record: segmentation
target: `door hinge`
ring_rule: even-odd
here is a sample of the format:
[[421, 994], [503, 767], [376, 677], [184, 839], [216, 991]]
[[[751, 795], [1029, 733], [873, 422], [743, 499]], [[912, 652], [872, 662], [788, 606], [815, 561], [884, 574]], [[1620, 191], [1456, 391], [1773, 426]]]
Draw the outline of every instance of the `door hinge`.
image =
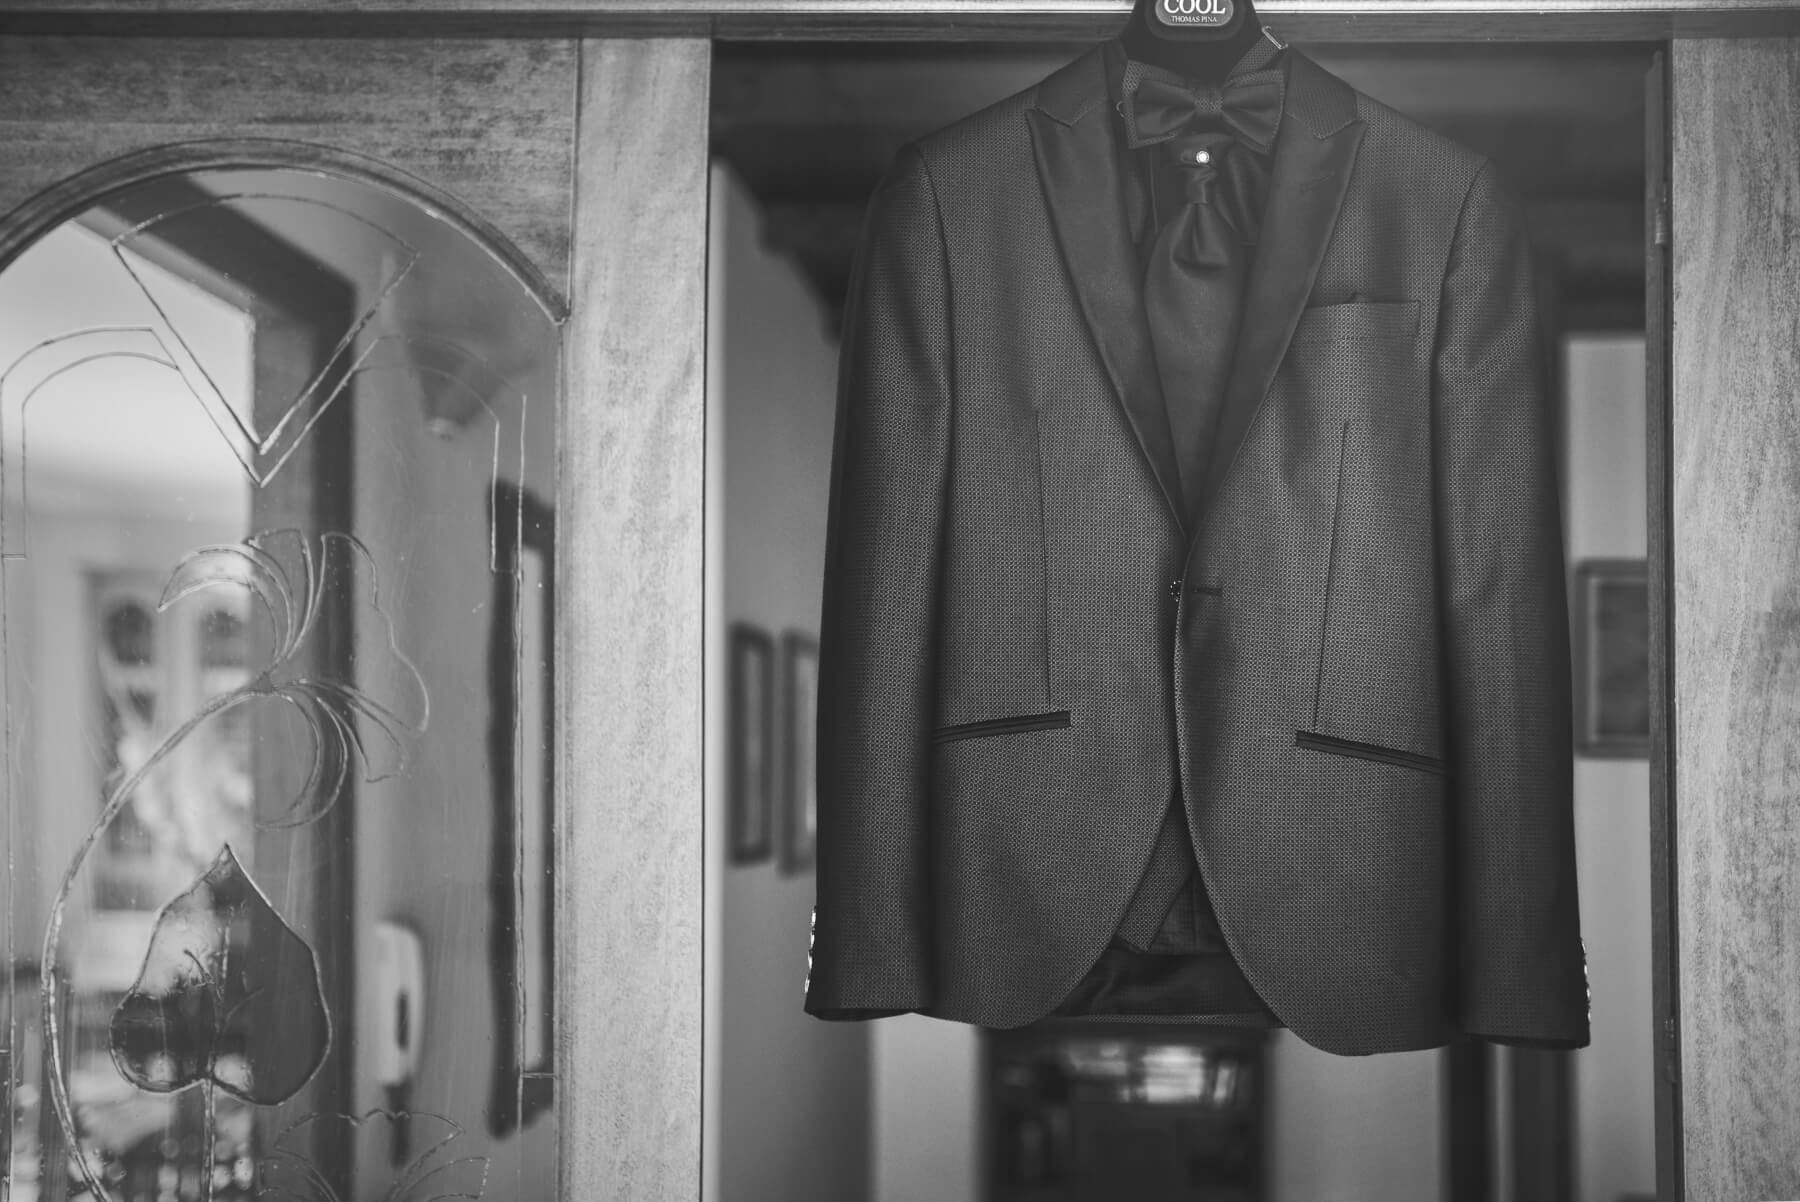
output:
[[1652, 240], [1655, 245], [1667, 247], [1671, 244], [1672, 234], [1670, 208], [1670, 189], [1665, 182], [1657, 199], [1653, 221]]
[[1673, 1016], [1662, 1019], [1661, 1030], [1661, 1039], [1664, 1056], [1664, 1071], [1666, 1080], [1672, 1084], [1680, 1080], [1680, 1052], [1677, 1023]]

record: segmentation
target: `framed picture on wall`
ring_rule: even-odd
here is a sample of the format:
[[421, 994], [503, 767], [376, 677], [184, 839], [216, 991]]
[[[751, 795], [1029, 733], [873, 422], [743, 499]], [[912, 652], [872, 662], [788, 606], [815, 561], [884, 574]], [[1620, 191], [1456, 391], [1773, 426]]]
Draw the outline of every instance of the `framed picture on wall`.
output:
[[818, 676], [818, 643], [812, 635], [791, 629], [783, 637], [784, 749], [783, 832], [781, 863], [783, 871], [790, 874], [802, 873], [813, 865], [817, 828], [816, 756], [816, 728]]
[[1573, 576], [1573, 624], [1575, 753], [1610, 758], [1648, 757], [1649, 748], [1649, 673], [1647, 565], [1642, 559], [1589, 559], [1576, 564]]
[[751, 864], [771, 858], [774, 844], [774, 671], [773, 640], [767, 632], [752, 624], [739, 622], [731, 625], [729, 636], [729, 860], [735, 864]]

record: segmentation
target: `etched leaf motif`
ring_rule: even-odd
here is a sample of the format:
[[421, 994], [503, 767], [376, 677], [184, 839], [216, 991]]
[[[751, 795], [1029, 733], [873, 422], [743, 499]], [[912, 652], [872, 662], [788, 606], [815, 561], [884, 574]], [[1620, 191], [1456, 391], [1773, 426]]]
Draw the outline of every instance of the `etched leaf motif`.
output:
[[[210, 588], [245, 588], [268, 616], [271, 650], [267, 664], [228, 704], [281, 704], [299, 713], [311, 731], [312, 751], [303, 780], [261, 825], [268, 827], [296, 826], [320, 817], [336, 802], [352, 764], [360, 765], [365, 781], [380, 781], [405, 769], [414, 740], [429, 724], [429, 699], [421, 676], [398, 645], [391, 619], [384, 609], [375, 564], [365, 545], [351, 535], [331, 531], [318, 537], [285, 529], [258, 534], [244, 543], [203, 548], [187, 556], [172, 573], [158, 606], [164, 609]], [[358, 645], [354, 685], [318, 676], [307, 651], [324, 609], [347, 599], [354, 608], [348, 628], [370, 635]]]
[[[353, 763], [371, 783], [403, 770], [414, 740], [428, 724], [429, 701], [421, 675], [400, 649], [381, 597], [374, 561], [365, 545], [350, 535], [285, 529], [259, 534], [241, 544], [204, 548], [181, 561], [164, 587], [161, 609], [213, 588], [247, 589], [268, 616], [269, 650], [263, 667], [247, 682], [213, 696], [159, 741], [109, 792], [97, 818], [71, 859], [47, 910], [41, 968], [49, 1106], [72, 1147], [80, 1140], [67, 1078], [67, 1049], [58, 1020], [64, 977], [60, 964], [64, 908], [92, 851], [139, 787], [197, 730], [235, 710], [272, 704], [300, 715], [312, 736], [303, 779], [278, 805], [280, 816], [259, 826], [294, 826], [317, 819], [336, 802]], [[312, 951], [277, 915], [227, 846], [197, 883], [160, 912], [140, 980], [113, 1015], [111, 1051], [122, 1076], [146, 1091], [166, 1093], [209, 1082], [250, 1103], [269, 1104], [291, 1097], [317, 1069], [329, 1044], [330, 1030]], [[354, 684], [322, 678], [331, 659], [309, 639], [322, 626], [331, 637], [354, 633]], [[88, 1188], [98, 1199], [113, 1197], [84, 1159], [76, 1162]], [[347, 621], [321, 623], [327, 608]]]
[[312, 949], [273, 909], [227, 844], [207, 872], [163, 908], [157, 916], [145, 960], [134, 985], [114, 1011], [110, 1034], [111, 1054], [121, 1073], [142, 1090], [166, 1094], [207, 1081], [254, 1105], [274, 1105], [295, 1095], [323, 1062], [331, 1041], [330, 1022]]
[[[357, 1166], [360, 1197], [376, 1198], [383, 1202], [446, 1202], [451, 1199], [483, 1199], [490, 1159], [479, 1155], [454, 1157], [449, 1147], [465, 1130], [442, 1114], [371, 1109], [358, 1117], [332, 1111], [309, 1115], [294, 1122], [275, 1137], [272, 1153], [258, 1165], [258, 1198], [275, 1202], [343, 1202], [306, 1155], [308, 1144], [316, 1140], [326, 1146], [353, 1148], [351, 1162]], [[390, 1171], [391, 1177], [384, 1181], [376, 1176], [388, 1162], [387, 1153], [399, 1125], [407, 1127], [410, 1141], [425, 1150]], [[368, 1189], [382, 1192], [362, 1193], [364, 1181]]]

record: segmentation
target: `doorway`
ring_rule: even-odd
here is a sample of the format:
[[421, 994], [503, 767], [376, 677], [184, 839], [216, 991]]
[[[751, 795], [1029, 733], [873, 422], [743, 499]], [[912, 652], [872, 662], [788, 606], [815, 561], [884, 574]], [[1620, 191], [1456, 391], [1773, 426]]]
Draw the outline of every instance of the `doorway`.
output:
[[[709, 486], [722, 519], [709, 526], [709, 562], [720, 566], [709, 626], [722, 653], [709, 663], [711, 764], [708, 933], [707, 1196], [725, 1202], [843, 1196], [843, 1181], [865, 1180], [871, 1199], [1083, 1198], [1117, 1180], [1106, 1145], [1142, 1160], [1171, 1111], [1070, 1109], [1072, 1050], [1022, 1047], [1010, 1037], [910, 1015], [857, 1025], [814, 1023], [789, 984], [803, 974], [811, 876], [785, 847], [806, 828], [793, 746], [771, 738], [767, 853], [728, 844], [743, 781], [729, 754], [741, 731], [735, 681], [768, 650], [770, 731], [797, 720], [787, 697], [791, 643], [816, 634], [837, 322], [869, 193], [902, 144], [1034, 83], [1085, 49], [1083, 45], [721, 43], [714, 71], [713, 361]], [[1200, 1064], [1215, 1090], [1227, 1064], [1248, 1083], [1227, 1110], [1243, 1147], [1215, 1160], [1237, 1168], [1189, 1170], [1196, 1198], [1620, 1199], [1653, 1193], [1656, 1179], [1652, 1028], [1651, 833], [1644, 574], [1646, 552], [1646, 83], [1654, 46], [1594, 44], [1301, 45], [1301, 49], [1357, 88], [1495, 161], [1526, 210], [1557, 403], [1564, 538], [1588, 724], [1574, 769], [1583, 917], [1593, 997], [1594, 1044], [1573, 1055], [1471, 1045], [1366, 1059], [1330, 1057], [1282, 1031], [1269, 1041], [1192, 1040], [1150, 1031], [1138, 1047], [1115, 1026], [1103, 1041], [1122, 1074], [1146, 1056]], [[802, 1132], [832, 1134], [804, 1156], [784, 1142]], [[1194, 1121], [1212, 1131], [1220, 1117], [1197, 1105]], [[1128, 1137], [1133, 1115], [1147, 1124], [1136, 1144]]]

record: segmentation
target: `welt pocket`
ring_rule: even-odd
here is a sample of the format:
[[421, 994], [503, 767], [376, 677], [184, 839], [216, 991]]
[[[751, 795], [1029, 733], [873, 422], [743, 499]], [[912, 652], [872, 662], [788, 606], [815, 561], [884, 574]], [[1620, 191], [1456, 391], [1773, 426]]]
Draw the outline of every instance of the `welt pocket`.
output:
[[944, 742], [962, 739], [1007, 734], [1040, 729], [1064, 727], [1071, 725], [1071, 711], [1063, 710], [1050, 712], [994, 718], [954, 724], [938, 727], [932, 733], [933, 742]]
[[1440, 758], [1366, 742], [1339, 737], [1308, 730], [1296, 730], [1294, 742], [1296, 746], [1337, 754], [1406, 766], [1441, 774], [1445, 771], [1444, 762]]
[[1413, 338], [1418, 331], [1420, 306], [1417, 300], [1357, 301], [1302, 309], [1291, 340], [1291, 344], [1362, 338]]

